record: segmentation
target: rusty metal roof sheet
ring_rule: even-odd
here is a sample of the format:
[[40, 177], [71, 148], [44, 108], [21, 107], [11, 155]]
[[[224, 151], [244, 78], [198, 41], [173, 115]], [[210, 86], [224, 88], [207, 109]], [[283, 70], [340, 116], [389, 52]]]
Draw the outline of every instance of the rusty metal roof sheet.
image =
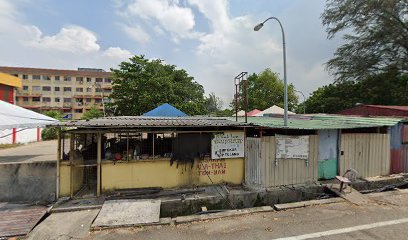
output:
[[54, 126], [76, 127], [81, 128], [121, 128], [125, 127], [129, 128], [134, 127], [179, 127], [243, 127], [248, 124], [235, 122], [224, 118], [195, 117], [156, 117], [134, 116], [121, 116], [119, 117], [110, 117], [100, 118], [88, 120], [74, 120], [53, 125]]

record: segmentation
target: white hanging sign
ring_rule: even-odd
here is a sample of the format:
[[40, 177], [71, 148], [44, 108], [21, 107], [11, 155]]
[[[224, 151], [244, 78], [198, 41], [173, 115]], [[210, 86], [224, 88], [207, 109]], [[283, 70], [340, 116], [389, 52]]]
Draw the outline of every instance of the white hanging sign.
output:
[[211, 157], [212, 159], [235, 158], [244, 157], [244, 132], [224, 132], [220, 133], [214, 133], [211, 143]]
[[309, 157], [309, 136], [297, 136], [279, 135], [275, 135], [276, 149], [276, 158], [279, 159], [308, 159]]

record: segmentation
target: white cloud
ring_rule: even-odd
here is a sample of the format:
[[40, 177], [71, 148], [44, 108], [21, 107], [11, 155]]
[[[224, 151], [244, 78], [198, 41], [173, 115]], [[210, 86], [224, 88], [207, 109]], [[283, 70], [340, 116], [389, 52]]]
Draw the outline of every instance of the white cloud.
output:
[[96, 34], [90, 30], [81, 26], [73, 25], [64, 26], [55, 35], [44, 35], [42, 31], [36, 26], [23, 23], [24, 15], [18, 10], [14, 1], [0, 0], [0, 37], [0, 65], [51, 68], [75, 69], [78, 67], [92, 67], [109, 69], [118, 65], [121, 61], [126, 60], [132, 55], [130, 51], [117, 47], [109, 47], [103, 48], [98, 42], [98, 38]]
[[108, 56], [106, 57], [115, 58], [124, 61], [124, 60], [128, 60], [131, 56], [132, 58], [132, 54], [130, 51], [122, 49], [119, 47], [111, 47], [109, 48], [103, 52], [103, 56]]
[[193, 31], [195, 24], [194, 14], [190, 8], [180, 6], [178, 1], [174, 0], [151, 0], [147, 1], [143, 0], [134, 0], [127, 6], [126, 15], [129, 19], [141, 18], [149, 22], [156, 31], [163, 29], [171, 34], [172, 34], [173, 40], [177, 41], [184, 38], [195, 38], [200, 34]]
[[125, 33], [133, 39], [140, 43], [144, 44], [150, 41], [150, 35], [146, 32], [143, 29], [140, 25], [136, 25], [131, 27], [126, 25], [125, 25], [122, 27]]
[[96, 52], [100, 50], [100, 46], [97, 42], [96, 34], [87, 29], [80, 26], [73, 25], [62, 28], [57, 34], [50, 36], [42, 36], [41, 32], [38, 28], [34, 27], [37, 31], [36, 38], [32, 39], [29, 44], [32, 46], [45, 49], [52, 49], [69, 52], [76, 53], [81, 53]]

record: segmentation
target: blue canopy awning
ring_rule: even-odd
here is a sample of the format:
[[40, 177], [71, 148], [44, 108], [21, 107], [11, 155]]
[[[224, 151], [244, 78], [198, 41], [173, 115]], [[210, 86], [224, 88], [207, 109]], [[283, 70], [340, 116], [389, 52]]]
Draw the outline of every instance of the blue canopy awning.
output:
[[178, 109], [167, 103], [165, 103], [150, 111], [143, 114], [143, 116], [156, 117], [183, 117], [188, 116], [187, 114], [183, 112]]

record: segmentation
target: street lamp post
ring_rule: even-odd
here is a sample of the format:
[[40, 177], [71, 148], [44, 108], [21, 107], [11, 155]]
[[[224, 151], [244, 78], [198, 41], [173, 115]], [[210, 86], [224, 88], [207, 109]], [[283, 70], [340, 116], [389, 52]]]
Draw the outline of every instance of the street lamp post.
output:
[[287, 83], [286, 63], [286, 47], [284, 30], [282, 25], [279, 19], [275, 17], [269, 17], [264, 21], [261, 23], [260, 23], [254, 27], [254, 31], [259, 31], [264, 25], [264, 23], [271, 19], [272, 19], [276, 20], [279, 24], [281, 28], [282, 33], [283, 47], [283, 53], [284, 73], [284, 126], [287, 126], [288, 122], [288, 102]]

